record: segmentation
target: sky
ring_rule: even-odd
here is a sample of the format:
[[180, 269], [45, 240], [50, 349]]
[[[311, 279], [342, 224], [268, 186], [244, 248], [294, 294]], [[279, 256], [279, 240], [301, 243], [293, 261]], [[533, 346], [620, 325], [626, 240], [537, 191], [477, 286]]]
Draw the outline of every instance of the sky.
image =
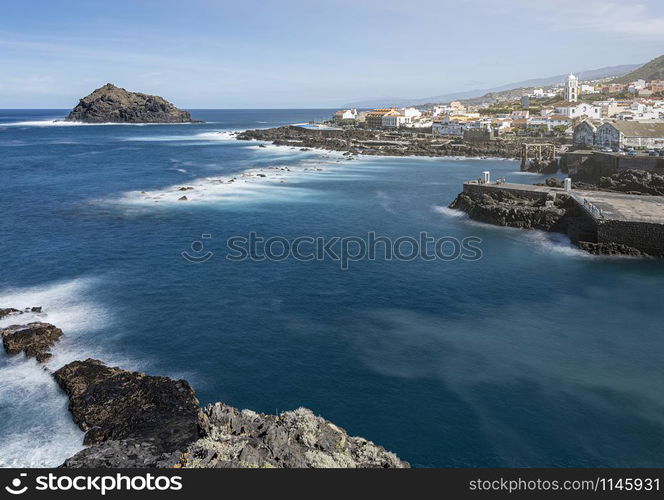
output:
[[638, 0], [634, 3], [605, 0], [408, 0], [243, 0], [239, 1], [217, 0], [0, 0], [0, 108], [72, 108], [82, 96], [109, 82], [128, 89], [161, 95], [182, 108], [334, 108], [353, 101], [387, 97], [420, 98], [459, 91], [489, 88], [516, 81], [614, 65], [642, 63], [664, 53], [664, 3], [660, 0]]

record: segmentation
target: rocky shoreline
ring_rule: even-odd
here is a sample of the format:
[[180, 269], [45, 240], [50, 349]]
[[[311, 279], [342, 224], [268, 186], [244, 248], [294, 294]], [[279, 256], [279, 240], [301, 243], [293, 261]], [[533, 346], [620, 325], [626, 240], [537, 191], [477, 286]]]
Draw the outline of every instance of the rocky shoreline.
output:
[[[393, 453], [362, 438], [348, 436], [345, 430], [303, 408], [272, 415], [237, 409], [220, 402], [201, 408], [194, 391], [187, 381], [129, 371], [116, 367], [110, 367], [95, 359], [69, 362], [51, 374], [69, 398], [69, 410], [75, 423], [85, 432], [84, 443], [87, 447], [66, 460], [61, 466], [66, 468], [119, 467], [145, 468], [150, 467], [217, 468], [240, 467], [281, 468], [304, 467], [367, 468], [410, 467]], [[64, 333], [56, 326], [43, 322], [13, 325], [0, 330], [6, 352], [10, 355], [24, 354], [42, 363], [51, 357], [50, 350]], [[19, 316], [24, 312], [41, 312], [41, 308], [36, 307], [23, 311], [11, 308], [0, 310], [0, 318]]]
[[442, 138], [420, 137], [416, 133], [409, 136], [386, 132], [360, 129], [311, 129], [290, 125], [275, 128], [248, 130], [235, 134], [237, 140], [255, 140], [269, 142], [275, 145], [319, 149], [342, 152], [349, 155], [410, 156], [443, 157], [447, 156], [490, 157], [516, 159], [520, 156], [520, 145], [513, 141], [499, 140], [481, 143], [465, 143]]

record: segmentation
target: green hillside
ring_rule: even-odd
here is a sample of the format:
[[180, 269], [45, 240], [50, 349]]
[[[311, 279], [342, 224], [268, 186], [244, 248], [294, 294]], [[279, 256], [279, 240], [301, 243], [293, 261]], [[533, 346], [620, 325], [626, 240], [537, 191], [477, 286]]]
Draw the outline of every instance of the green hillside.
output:
[[638, 79], [642, 79], [646, 81], [655, 80], [664, 80], [664, 54], [654, 59], [633, 71], [621, 77], [616, 78], [614, 81], [618, 83], [627, 83]]

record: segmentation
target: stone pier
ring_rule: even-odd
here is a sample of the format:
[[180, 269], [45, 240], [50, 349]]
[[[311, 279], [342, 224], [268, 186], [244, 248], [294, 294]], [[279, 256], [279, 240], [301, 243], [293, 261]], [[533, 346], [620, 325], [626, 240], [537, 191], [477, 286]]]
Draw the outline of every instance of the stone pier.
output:
[[580, 190], [573, 190], [566, 192], [564, 188], [500, 182], [484, 182], [475, 180], [464, 183], [464, 192], [478, 194], [502, 191], [524, 198], [540, 200], [563, 195], [568, 196], [586, 213], [594, 228], [596, 243], [611, 243], [627, 245], [650, 255], [664, 256], [664, 196], [645, 196], [611, 192]]

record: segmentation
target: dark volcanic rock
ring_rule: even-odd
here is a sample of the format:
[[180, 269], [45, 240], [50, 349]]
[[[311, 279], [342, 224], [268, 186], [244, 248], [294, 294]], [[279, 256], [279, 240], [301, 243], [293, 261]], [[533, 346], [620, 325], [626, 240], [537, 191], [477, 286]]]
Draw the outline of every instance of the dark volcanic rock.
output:
[[559, 166], [557, 160], [539, 160], [535, 159], [529, 161], [526, 165], [522, 164], [521, 170], [536, 173], [552, 174], [557, 172], [559, 170]]
[[349, 156], [356, 154], [392, 156], [468, 156], [477, 157], [488, 156], [510, 158], [517, 158], [520, 153], [520, 145], [515, 141], [499, 140], [482, 143], [466, 143], [430, 137], [419, 137], [415, 134], [380, 131], [353, 128], [339, 129], [312, 129], [289, 125], [277, 128], [249, 130], [240, 133], [235, 136], [237, 140], [254, 140], [267, 141], [276, 145], [296, 147], [300, 150], [314, 148], [342, 152]]
[[178, 465], [181, 455], [181, 451], [166, 452], [159, 446], [152, 442], [132, 439], [125, 439], [121, 440], [110, 440], [82, 450], [65, 461], [61, 466], [65, 468], [151, 468], [159, 467], [168, 468]]
[[626, 170], [609, 176], [604, 176], [599, 179], [598, 186], [601, 189], [637, 194], [656, 195], [664, 195], [664, 175], [647, 171], [635, 170]]
[[564, 188], [564, 184], [563, 181], [558, 178], [554, 177], [552, 177], [546, 179], [545, 184], [550, 187]]
[[323, 467], [362, 468], [409, 467], [408, 463], [400, 460], [396, 455], [362, 438], [349, 436], [344, 430], [304, 408], [275, 415], [268, 415], [247, 410], [241, 410], [216, 402], [202, 410], [201, 425], [203, 437], [191, 445], [181, 459], [180, 466], [189, 468], [234, 467], [280, 467], [296, 468]]
[[[80, 457], [87, 457], [94, 461], [116, 449], [134, 448], [135, 444], [145, 443], [144, 454], [149, 452], [155, 461], [163, 455], [177, 452], [198, 438], [198, 402], [192, 389], [186, 381], [126, 371], [116, 367], [108, 367], [98, 360], [89, 359], [70, 363], [55, 372], [54, 377], [69, 397], [69, 407], [75, 422], [86, 432], [84, 444], [95, 444], [113, 440], [119, 443], [106, 445], [97, 451], [90, 449], [81, 452], [72, 458], [72, 464], [86, 462]], [[144, 461], [147, 457], [143, 457], [138, 461]]]
[[5, 309], [0, 309], [0, 319], [8, 315], [18, 313], [22, 313], [22, 311], [20, 311], [14, 308], [3, 308]]
[[135, 92], [131, 92], [108, 83], [80, 100], [78, 104], [65, 119], [69, 121], [80, 121], [88, 123], [184, 123], [193, 122], [189, 112], [178, 109], [172, 104], [161, 97]]
[[651, 171], [630, 169], [617, 172], [613, 169], [606, 168], [602, 165], [598, 165], [594, 158], [590, 158], [573, 176], [573, 188], [579, 189], [620, 192], [641, 195], [664, 195], [664, 174]]
[[449, 207], [462, 210], [472, 218], [479, 221], [502, 226], [508, 226], [526, 229], [539, 229], [547, 231], [557, 230], [566, 212], [565, 208], [569, 205], [567, 196], [561, 196], [547, 204], [544, 200], [534, 200], [523, 197], [519, 197], [505, 191], [497, 191], [491, 194], [474, 195], [464, 192], [460, 193]]
[[643, 257], [647, 255], [637, 249], [624, 244], [612, 243], [596, 243], [584, 241], [580, 241], [578, 244], [580, 249], [595, 255], [620, 256]]
[[62, 331], [53, 325], [46, 323], [35, 322], [25, 325], [14, 325], [0, 331], [5, 349], [8, 354], [17, 354], [23, 351], [27, 357], [34, 357], [40, 363], [45, 361], [51, 357], [50, 349], [55, 342], [62, 336]]
[[25, 313], [33, 312], [34, 313], [42, 313], [42, 307], [27, 307], [23, 311], [13, 308], [8, 308], [0, 309], [0, 319], [6, 316], [13, 314], [19, 315]]
[[597, 243], [597, 233], [592, 221], [568, 195], [559, 194], [554, 197], [550, 195], [545, 199], [534, 199], [524, 196], [518, 196], [509, 192], [497, 190], [491, 193], [461, 192], [449, 207], [467, 212], [472, 219], [495, 225], [558, 232], [568, 235], [571, 241], [583, 250], [599, 255], [641, 255], [639, 251], [625, 245], [609, 243]]
[[71, 362], [54, 373], [54, 377], [69, 396], [69, 407], [75, 422], [86, 432], [84, 443], [92, 445], [66, 460], [62, 467], [374, 467], [409, 467], [392, 453], [362, 438], [348, 436], [344, 430], [303, 408], [278, 415], [266, 415], [247, 410], [240, 411], [219, 402], [200, 410], [194, 392], [186, 381], [152, 376], [107, 366], [95, 359]]

